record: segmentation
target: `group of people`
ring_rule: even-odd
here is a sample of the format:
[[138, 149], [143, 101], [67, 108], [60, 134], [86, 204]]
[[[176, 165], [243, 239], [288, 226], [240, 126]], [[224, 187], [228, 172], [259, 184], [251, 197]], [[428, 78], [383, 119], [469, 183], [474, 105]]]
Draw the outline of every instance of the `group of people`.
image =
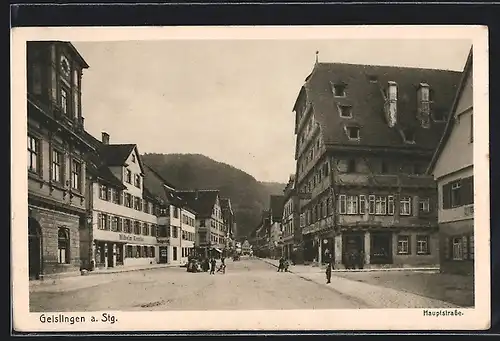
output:
[[288, 260], [286, 258], [282, 257], [279, 260], [278, 272], [288, 272], [289, 264]]
[[211, 275], [216, 273], [216, 272], [225, 274], [226, 268], [225, 259], [221, 257], [221, 263], [218, 269], [217, 266], [217, 260], [213, 257], [209, 258], [204, 258], [203, 260], [195, 258], [190, 259], [188, 263], [187, 270], [189, 272], [209, 272]]

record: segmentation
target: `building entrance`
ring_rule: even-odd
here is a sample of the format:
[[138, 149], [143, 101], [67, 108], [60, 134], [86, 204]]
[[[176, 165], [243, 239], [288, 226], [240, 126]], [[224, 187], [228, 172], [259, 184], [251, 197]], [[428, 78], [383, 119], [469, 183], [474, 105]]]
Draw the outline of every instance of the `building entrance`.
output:
[[392, 253], [392, 233], [384, 232], [371, 232], [371, 246], [370, 264], [393, 264]]

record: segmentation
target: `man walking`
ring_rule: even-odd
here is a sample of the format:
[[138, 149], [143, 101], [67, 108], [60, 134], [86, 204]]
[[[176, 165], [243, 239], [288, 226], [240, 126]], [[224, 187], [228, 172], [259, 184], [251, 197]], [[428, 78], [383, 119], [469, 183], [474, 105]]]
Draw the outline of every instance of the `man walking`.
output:
[[215, 258], [212, 258], [210, 262], [211, 267], [210, 268], [210, 275], [214, 274], [215, 275], [216, 266], [216, 262]]
[[326, 269], [326, 276], [327, 282], [326, 282], [327, 284], [331, 283], [332, 267], [332, 262], [330, 261], [328, 261]]

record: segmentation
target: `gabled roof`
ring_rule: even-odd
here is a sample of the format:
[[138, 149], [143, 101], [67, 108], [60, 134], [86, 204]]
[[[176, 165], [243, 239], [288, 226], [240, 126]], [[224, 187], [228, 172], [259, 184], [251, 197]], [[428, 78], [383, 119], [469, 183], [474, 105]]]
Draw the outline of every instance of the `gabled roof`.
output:
[[[433, 93], [433, 103], [430, 111], [442, 113], [447, 113], [452, 102], [460, 79], [460, 72], [443, 70], [401, 67], [364, 65], [337, 63], [317, 63], [301, 89], [293, 110], [297, 110], [298, 101], [301, 94], [305, 94], [324, 139], [325, 145], [356, 145], [372, 147], [392, 148], [396, 147], [415, 148], [434, 150], [444, 129], [444, 124], [431, 122], [430, 128], [421, 128], [417, 115], [417, 90], [420, 83], [427, 83]], [[389, 127], [386, 121], [384, 111], [385, 100], [383, 92], [390, 80], [396, 82], [398, 87], [397, 116], [397, 125], [393, 128]], [[349, 140], [345, 132], [345, 125], [359, 125], [361, 138], [360, 142]], [[415, 129], [415, 144], [405, 144], [399, 129]], [[333, 97], [333, 84], [346, 84], [346, 98]], [[338, 111], [338, 105], [347, 105], [352, 106], [352, 119], [341, 118]]]
[[219, 200], [221, 208], [224, 211], [232, 211], [231, 203], [229, 198], [220, 198]]
[[144, 174], [144, 167], [136, 144], [101, 144], [101, 148], [100, 152], [101, 156], [105, 161], [108, 166], [124, 166], [128, 157], [129, 157], [132, 152], [135, 152], [137, 155], [137, 160], [139, 165], [141, 169], [142, 174]]
[[118, 189], [125, 189], [126, 187], [121, 180], [116, 177], [110, 170], [102, 158], [99, 153], [102, 143], [91, 135], [88, 132], [84, 131], [81, 137], [85, 140], [97, 150], [86, 155], [87, 161], [87, 171], [91, 174], [98, 177], [99, 180], [103, 182]]
[[284, 205], [284, 196], [282, 195], [271, 195], [270, 198], [270, 212], [272, 215], [273, 221], [279, 220], [281, 221]]
[[427, 169], [427, 174], [431, 174], [434, 170], [435, 165], [441, 154], [446, 144], [453, 129], [455, 121], [455, 112], [467, 80], [467, 78], [472, 71], [473, 59], [473, 52], [472, 48], [471, 48], [463, 71], [461, 81], [457, 91], [455, 97], [454, 101], [451, 107], [445, 129], [442, 135], [439, 143], [431, 160]]
[[144, 162], [143, 161], [144, 168], [147, 174], [148, 170], [149, 171], [162, 182], [173, 190], [177, 189], [176, 188], [176, 186], [169, 182], [161, 175], [151, 166]]
[[200, 218], [206, 218], [211, 217], [215, 203], [219, 194], [219, 190], [184, 190], [176, 192], [178, 196], [192, 208], [194, 209]]

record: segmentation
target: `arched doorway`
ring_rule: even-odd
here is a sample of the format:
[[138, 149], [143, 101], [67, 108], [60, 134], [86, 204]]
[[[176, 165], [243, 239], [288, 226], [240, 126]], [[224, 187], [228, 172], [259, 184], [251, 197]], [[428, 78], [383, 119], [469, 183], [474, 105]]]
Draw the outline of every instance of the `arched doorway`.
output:
[[28, 240], [29, 262], [29, 279], [38, 279], [42, 269], [41, 262], [41, 252], [42, 248], [41, 246], [42, 240], [41, 233], [41, 229], [40, 225], [37, 220], [33, 218], [29, 218], [28, 225]]

